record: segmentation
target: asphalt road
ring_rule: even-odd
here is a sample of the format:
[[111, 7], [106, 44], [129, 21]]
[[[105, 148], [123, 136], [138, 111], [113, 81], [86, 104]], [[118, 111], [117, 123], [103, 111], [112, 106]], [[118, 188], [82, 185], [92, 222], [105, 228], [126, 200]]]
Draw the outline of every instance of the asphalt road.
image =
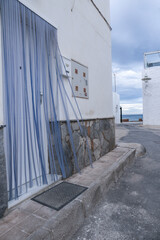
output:
[[82, 227], [72, 239], [73, 240], [147, 240], [160, 240], [160, 129], [148, 129], [141, 126], [133, 125], [123, 125], [118, 128], [126, 129], [127, 135], [121, 138], [122, 142], [140, 143], [144, 145], [147, 151], [145, 155], [137, 159], [131, 167], [127, 169], [119, 181], [109, 191], [104, 199], [93, 209], [92, 213], [85, 221]]

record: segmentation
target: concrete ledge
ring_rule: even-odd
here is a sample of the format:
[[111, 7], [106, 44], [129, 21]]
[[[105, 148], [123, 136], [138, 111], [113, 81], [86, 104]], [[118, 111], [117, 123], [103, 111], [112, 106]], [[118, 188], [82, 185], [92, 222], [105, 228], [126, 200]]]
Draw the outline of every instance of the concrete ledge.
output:
[[[72, 237], [83, 224], [86, 217], [93, 211], [96, 204], [105, 196], [111, 185], [119, 179], [127, 167], [134, 161], [137, 150], [137, 155], [143, 152], [136, 149], [142, 149], [144, 148], [138, 145], [132, 145], [124, 144], [117, 147], [112, 151], [93, 163], [93, 168], [89, 167], [84, 168], [81, 174], [75, 174], [66, 180], [66, 181], [88, 187], [88, 190], [82, 194], [59, 211], [56, 211], [31, 200], [27, 200], [16, 206], [8, 212], [7, 216], [3, 217], [0, 223], [0, 239], [20, 239], [37, 240], [41, 239], [50, 240], [67, 240], [72, 239]], [[48, 187], [49, 188], [53, 187], [53, 185]]]
[[96, 204], [103, 198], [110, 187], [113, 183], [118, 181], [119, 178], [122, 174], [127, 166], [131, 164], [135, 158], [136, 150], [133, 146], [128, 148], [124, 145], [118, 147], [111, 152], [107, 154], [98, 161], [94, 162], [94, 168], [88, 167], [83, 170], [81, 175], [79, 174], [75, 174], [66, 181], [78, 184], [89, 187], [87, 191], [86, 191], [73, 201], [53, 216], [48, 220], [38, 229], [34, 232], [27, 238], [28, 240], [35, 239], [40, 239], [39, 236], [43, 236], [43, 239], [64, 240], [70, 239], [77, 231], [82, 225], [85, 219], [93, 209]]
[[142, 144], [134, 143], [125, 143], [119, 142], [118, 145], [119, 147], [126, 148], [135, 149], [136, 151], [135, 156], [136, 158], [142, 156], [146, 153], [146, 149], [145, 148]]

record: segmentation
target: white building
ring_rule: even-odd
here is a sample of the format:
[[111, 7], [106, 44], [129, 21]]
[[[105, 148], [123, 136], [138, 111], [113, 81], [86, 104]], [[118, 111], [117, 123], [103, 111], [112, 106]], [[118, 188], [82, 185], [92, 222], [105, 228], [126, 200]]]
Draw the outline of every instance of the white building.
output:
[[143, 89], [143, 124], [146, 125], [160, 125], [160, 51], [146, 53], [144, 53], [144, 68], [142, 81]]
[[[111, 65], [111, 29], [104, 19], [105, 18], [109, 24], [110, 22], [110, 7], [109, 0], [99, 1], [95, 0], [95, 7], [91, 0], [82, 1], [74, 0], [35, 0], [21, 0], [22, 3], [52, 25], [58, 29], [58, 39], [59, 45], [62, 55], [70, 61], [73, 60], [87, 67], [88, 69], [88, 91], [89, 97], [87, 100], [82, 98], [77, 99], [80, 108], [84, 119], [99, 118], [108, 118], [113, 117], [112, 108], [112, 100]], [[2, 113], [2, 94], [0, 94], [0, 124], [3, 124]], [[100, 15], [99, 11], [103, 14], [104, 18]], [[70, 94], [68, 95], [72, 96], [70, 89]], [[2, 81], [1, 80], [0, 85], [1, 87]], [[2, 93], [2, 86], [0, 89]], [[105, 104], [109, 102], [111, 104]], [[74, 119], [74, 116], [70, 117]]]
[[113, 114], [115, 118], [115, 123], [118, 124], [120, 123], [120, 95], [115, 92], [113, 92]]
[[[110, 0], [105, 0], [101, 1], [97, 0], [32, 0], [11, 0], [18, 3], [18, 11], [24, 10], [27, 14], [23, 20], [19, 22], [25, 30], [20, 33], [22, 40], [17, 47], [17, 53], [12, 56], [14, 60], [9, 66], [3, 63], [4, 58], [0, 57], [0, 134], [3, 136], [3, 128], [5, 124], [7, 130], [10, 125], [6, 121], [2, 113], [9, 114], [14, 117], [15, 133], [13, 126], [10, 134], [18, 134], [10, 138], [18, 145], [16, 151], [12, 142], [8, 142], [6, 136], [5, 143], [5, 150], [11, 143], [14, 152], [20, 154], [18, 148], [28, 160], [30, 153], [34, 159], [37, 151], [31, 151], [31, 146], [36, 150], [39, 139], [34, 141], [35, 136], [34, 130], [39, 123], [38, 129], [41, 139], [39, 148], [43, 147], [45, 174], [48, 180], [51, 169], [51, 163], [47, 160], [50, 159], [48, 147], [51, 143], [47, 139], [47, 124], [54, 122], [50, 108], [48, 123], [46, 123], [45, 108], [43, 100], [45, 93], [41, 90], [43, 84], [39, 82], [34, 91], [38, 87], [39, 94], [37, 103], [35, 101], [30, 84], [26, 83], [26, 87], [28, 95], [28, 108], [32, 108], [32, 101], [34, 102], [37, 113], [40, 105], [40, 114], [33, 116], [32, 112], [27, 119], [27, 113], [23, 110], [22, 101], [26, 101], [23, 97], [23, 93], [19, 92], [20, 99], [16, 101], [17, 106], [13, 105], [10, 109], [6, 105], [3, 95], [6, 97], [6, 82], [7, 78], [2, 77], [7, 73], [8, 69], [13, 67], [13, 73], [16, 66], [22, 75], [27, 77], [27, 81], [31, 82], [30, 70], [31, 62], [36, 60], [39, 65], [39, 52], [42, 53], [41, 45], [43, 45], [44, 35], [41, 41], [33, 35], [38, 35], [45, 29], [45, 24], [50, 30], [53, 26], [53, 32], [57, 30], [58, 44], [63, 58], [67, 73], [62, 68], [63, 74], [63, 81], [69, 100], [72, 104], [77, 115], [79, 115], [69, 82], [70, 82], [84, 121], [89, 139], [89, 145], [92, 151], [92, 160], [94, 161], [115, 147], [115, 135], [113, 109], [112, 88], [111, 45], [110, 4]], [[89, 162], [86, 156], [86, 148], [78, 131], [75, 115], [70, 106], [68, 106], [68, 113], [73, 133], [73, 139], [77, 153], [77, 160], [80, 168], [87, 166]], [[68, 142], [68, 133], [62, 121], [66, 120], [63, 108], [63, 101], [57, 97], [58, 115], [58, 121], [61, 125], [62, 140], [63, 144], [66, 157], [70, 162], [73, 156], [68, 155], [70, 152]], [[22, 159], [21, 172], [27, 171], [25, 180], [24, 176], [15, 175], [14, 168], [7, 172], [7, 177], [12, 183], [12, 177], [8, 176], [10, 172], [16, 179], [11, 187], [7, 181], [8, 189], [11, 192], [15, 188], [16, 180], [18, 185], [28, 184], [29, 181], [33, 181], [34, 171], [30, 169], [32, 177], [28, 181], [29, 169], [33, 163], [28, 163], [25, 170], [26, 161]], [[16, 78], [13, 74], [13, 81], [16, 87], [8, 85], [9, 92], [17, 98], [16, 92], [25, 89], [16, 83]], [[29, 133], [25, 130], [30, 125], [29, 139], [32, 139], [33, 145], [29, 141], [27, 153], [24, 146], [25, 136]], [[46, 49], [43, 60], [42, 55], [40, 61], [44, 61], [44, 65], [48, 66], [46, 62], [55, 61], [54, 59], [45, 59], [51, 55]], [[32, 74], [39, 74], [35, 81], [42, 81], [41, 67], [32, 70]], [[0, 50], [0, 56], [4, 55], [8, 56], [6, 51], [16, 51], [12, 48], [6, 49], [3, 40], [3, 46]], [[25, 62], [16, 62], [16, 57], [22, 57], [18, 55], [24, 55], [22, 47], [26, 44], [25, 49]], [[38, 15], [42, 22], [42, 27], [36, 27], [34, 31], [33, 19], [38, 19]], [[8, 25], [4, 22], [5, 16], [2, 10], [2, 22], [0, 25]], [[37, 60], [28, 57], [35, 51]], [[10, 157], [6, 156], [6, 165], [10, 167], [9, 158]], [[4, 33], [5, 29], [1, 27], [0, 34], [5, 37]], [[31, 41], [35, 44], [30, 51], [26, 49], [29, 49]], [[19, 118], [15, 115], [14, 108], [20, 113]], [[13, 31], [13, 40], [16, 46], [16, 36]], [[9, 0], [1, 0], [2, 7]], [[0, 173], [0, 184], [5, 184]], [[39, 164], [37, 159], [34, 172], [38, 168]], [[0, 137], [0, 145], [3, 145], [3, 137]], [[1, 155], [0, 161], [5, 161], [5, 157]], [[12, 156], [11, 161], [20, 162]], [[69, 175], [75, 171], [75, 168], [70, 170]], [[25, 127], [22, 134], [20, 129]], [[47, 84], [47, 91], [51, 91]], [[38, 176], [41, 179], [41, 170]], [[15, 14], [13, 8], [11, 13]], [[23, 84], [20, 77], [19, 82]], [[16, 30], [15, 23], [12, 23]], [[32, 27], [27, 27], [30, 23]], [[34, 36], [30, 39], [30, 34]], [[50, 96], [48, 95], [46, 99], [48, 100]], [[120, 121], [117, 117], [115, 121]], [[69, 166], [74, 165], [69, 162]], [[10, 199], [14, 199], [13, 194]], [[17, 159], [21, 158], [18, 154]], [[21, 31], [21, 25], [19, 30], [15, 31]], [[66, 76], [69, 75], [69, 81]], [[11, 105], [14, 103], [10, 100]], [[17, 163], [12, 166], [16, 167]], [[32, 19], [28, 17], [32, 15]], [[53, 136], [53, 132], [49, 132]], [[20, 171], [19, 167], [16, 171]], [[52, 73], [57, 75], [57, 72]], [[37, 119], [31, 120], [37, 117]]]

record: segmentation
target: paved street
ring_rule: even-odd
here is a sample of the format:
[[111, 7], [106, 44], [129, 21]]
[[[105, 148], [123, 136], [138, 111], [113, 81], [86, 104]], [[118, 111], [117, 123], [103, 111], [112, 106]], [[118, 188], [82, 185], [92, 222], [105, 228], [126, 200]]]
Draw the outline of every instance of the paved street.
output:
[[153, 127], [148, 128], [136, 125], [125, 124], [117, 127], [116, 137], [118, 141], [133, 143], [140, 143], [144, 145], [147, 151], [145, 155], [136, 159], [135, 163], [129, 168], [125, 172], [117, 184], [110, 189], [105, 198], [95, 208], [90, 216], [86, 219], [82, 228], [77, 233], [72, 240], [150, 240], [160, 240], [160, 129]]

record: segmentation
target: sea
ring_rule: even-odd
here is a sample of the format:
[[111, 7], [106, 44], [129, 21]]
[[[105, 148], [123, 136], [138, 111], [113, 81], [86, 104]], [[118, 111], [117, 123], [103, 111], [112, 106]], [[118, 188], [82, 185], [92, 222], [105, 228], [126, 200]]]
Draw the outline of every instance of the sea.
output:
[[129, 119], [129, 121], [139, 121], [139, 119], [142, 119], [143, 121], [143, 114], [132, 114], [128, 115], [122, 115], [122, 119]]

